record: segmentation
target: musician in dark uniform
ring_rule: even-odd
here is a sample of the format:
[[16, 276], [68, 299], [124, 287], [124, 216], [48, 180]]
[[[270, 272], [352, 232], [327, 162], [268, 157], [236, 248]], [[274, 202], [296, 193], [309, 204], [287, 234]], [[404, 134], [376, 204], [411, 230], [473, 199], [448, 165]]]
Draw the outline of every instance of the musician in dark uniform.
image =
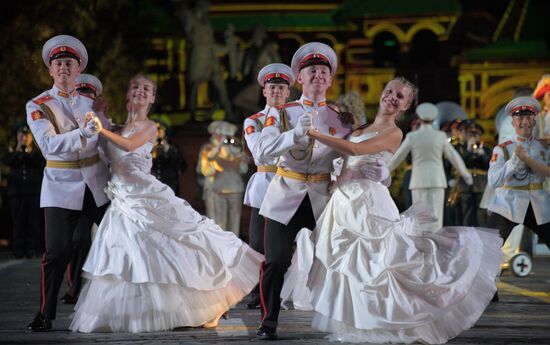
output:
[[12, 223], [12, 252], [16, 258], [31, 257], [40, 257], [43, 251], [43, 243], [44, 233], [43, 216], [39, 206], [40, 196], [40, 189], [45, 162], [41, 152], [33, 142], [32, 134], [26, 124], [20, 124], [16, 131], [16, 146], [8, 149], [3, 158], [3, 163], [10, 168], [7, 184], [7, 195]]
[[187, 164], [177, 147], [172, 143], [169, 136], [170, 130], [169, 126], [162, 121], [157, 119], [155, 121], [157, 125], [157, 141], [152, 153], [153, 161], [151, 172], [156, 178], [171, 188], [177, 196], [179, 195], [180, 183], [179, 184], [180, 175], [187, 169]]
[[462, 158], [473, 178], [473, 185], [468, 185], [461, 180], [460, 185], [462, 195], [460, 199], [462, 207], [463, 217], [463, 226], [486, 226], [487, 222], [487, 214], [485, 210], [478, 208], [487, 183], [487, 172], [491, 156], [492, 150], [487, 147], [480, 138], [485, 131], [480, 125], [473, 121], [467, 121], [465, 128], [466, 140], [465, 149], [462, 153]]

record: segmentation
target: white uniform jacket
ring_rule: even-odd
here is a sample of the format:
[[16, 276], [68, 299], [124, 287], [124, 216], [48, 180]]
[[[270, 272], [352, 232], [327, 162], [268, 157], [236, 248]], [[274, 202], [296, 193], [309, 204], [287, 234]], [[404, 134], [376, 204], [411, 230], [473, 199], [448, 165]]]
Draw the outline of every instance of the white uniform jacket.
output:
[[[87, 112], [92, 111], [93, 99], [82, 95], [75, 91], [68, 94], [55, 87], [44, 92], [26, 104], [27, 122], [33, 134], [35, 140], [47, 161], [73, 162], [92, 157], [98, 154], [98, 135], [88, 139], [81, 137], [79, 128], [85, 126], [85, 116]], [[74, 210], [82, 210], [86, 184], [93, 194], [97, 207], [109, 201], [104, 191], [109, 177], [109, 170], [105, 163], [100, 160], [94, 164], [79, 168], [45, 168], [41, 191], [40, 207], [57, 207]], [[44, 110], [44, 106], [50, 109], [53, 116], [52, 120]], [[108, 129], [109, 123], [103, 116], [102, 122]]]
[[[263, 160], [258, 158], [255, 152], [255, 147], [260, 137], [262, 129], [263, 129], [266, 115], [271, 107], [266, 105], [266, 107], [260, 112], [246, 118], [243, 125], [246, 144], [253, 157], [255, 165], [258, 167], [267, 166], [274, 166], [276, 159], [271, 159]], [[246, 187], [244, 199], [244, 204], [251, 207], [259, 209], [264, 198], [269, 184], [276, 173], [274, 172], [256, 171], [250, 178]]]
[[550, 222], [550, 195], [543, 187], [543, 183], [546, 177], [544, 174], [538, 174], [527, 168], [523, 162], [514, 153], [516, 145], [522, 145], [532, 158], [542, 162], [548, 165], [548, 151], [538, 140], [534, 139], [521, 141], [517, 139], [513, 141], [508, 141], [494, 147], [493, 153], [488, 172], [488, 184], [495, 188], [495, 195], [488, 208], [491, 212], [495, 212], [515, 223], [523, 224], [529, 204], [531, 204], [538, 225]]
[[[303, 113], [317, 111], [317, 115], [313, 116], [313, 126], [322, 133], [342, 138], [350, 133], [350, 128], [344, 127], [338, 117], [338, 113], [326, 106], [326, 101], [314, 102], [302, 96], [299, 101], [286, 104], [284, 108], [288, 116], [289, 130], [281, 132], [281, 119], [277, 108], [271, 108], [265, 121], [265, 126], [255, 147], [255, 156], [262, 160], [269, 160], [278, 159], [277, 167], [303, 174], [330, 174], [332, 167], [332, 161], [341, 154], [319, 142], [314, 143], [311, 156], [307, 157], [304, 150], [309, 141], [310, 137], [295, 138], [294, 129], [299, 118]], [[276, 175], [270, 183], [260, 209], [260, 214], [271, 219], [286, 225], [294, 215], [306, 194], [309, 196], [315, 219], [318, 219], [330, 197], [328, 189], [328, 181], [318, 182], [305, 182], [295, 179]]]
[[388, 168], [391, 172], [405, 159], [410, 152], [412, 156], [412, 169], [409, 189], [428, 188], [447, 188], [447, 183], [443, 163], [443, 154], [463, 177], [470, 175], [462, 159], [459, 154], [449, 142], [445, 133], [439, 130], [434, 129], [430, 124], [423, 124], [418, 130], [408, 133], [395, 154], [388, 163]]

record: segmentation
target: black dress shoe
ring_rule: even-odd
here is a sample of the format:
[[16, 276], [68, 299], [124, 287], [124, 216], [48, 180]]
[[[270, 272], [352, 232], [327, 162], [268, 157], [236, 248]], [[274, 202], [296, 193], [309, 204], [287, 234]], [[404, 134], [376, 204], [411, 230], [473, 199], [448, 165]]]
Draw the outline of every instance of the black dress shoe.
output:
[[52, 326], [52, 321], [48, 320], [39, 312], [35, 317], [33, 321], [27, 326], [29, 331], [30, 330], [36, 332], [43, 332], [51, 330]]
[[271, 327], [265, 326], [261, 326], [258, 331], [257, 333], [257, 337], [262, 340], [273, 340], [277, 339], [277, 336], [276, 329]]
[[64, 304], [76, 304], [78, 298], [73, 296], [68, 293], [67, 293], [61, 298], [61, 302]]
[[492, 302], [499, 302], [499, 299], [498, 292], [495, 292], [495, 293], [491, 301]]
[[246, 305], [248, 309], [259, 309], [261, 306], [261, 300], [259, 296], [256, 296], [258, 297], [254, 297], [250, 302], [249, 301]]

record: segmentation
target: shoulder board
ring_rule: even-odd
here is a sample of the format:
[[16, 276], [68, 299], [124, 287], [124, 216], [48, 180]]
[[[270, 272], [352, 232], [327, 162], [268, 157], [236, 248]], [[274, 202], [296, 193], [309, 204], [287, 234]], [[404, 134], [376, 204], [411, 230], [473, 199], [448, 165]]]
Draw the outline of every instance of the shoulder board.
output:
[[286, 103], [284, 106], [284, 108], [294, 107], [297, 106], [301, 106], [301, 104], [300, 103], [295, 101], [295, 102]]
[[503, 148], [507, 146], [508, 145], [513, 143], [513, 141], [509, 140], [507, 141], [502, 143], [498, 145], [499, 147]]
[[261, 112], [260, 112], [258, 113], [257, 113], [248, 117], [248, 119], [255, 120], [262, 116], [265, 116], [265, 114]]
[[37, 99], [35, 99], [32, 101], [38, 105], [40, 105], [44, 103], [53, 98], [52, 96], [48, 95], [41, 97]]

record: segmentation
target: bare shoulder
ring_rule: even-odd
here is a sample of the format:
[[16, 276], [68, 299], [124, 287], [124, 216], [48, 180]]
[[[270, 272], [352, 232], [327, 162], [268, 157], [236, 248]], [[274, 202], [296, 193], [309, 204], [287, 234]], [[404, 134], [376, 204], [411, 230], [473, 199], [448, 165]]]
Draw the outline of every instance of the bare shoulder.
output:
[[135, 126], [138, 131], [143, 131], [153, 129], [154, 127], [156, 131], [156, 124], [154, 121], [150, 120], [143, 120], [139, 121], [135, 121], [133, 125]]
[[403, 137], [403, 133], [400, 127], [395, 126], [395, 127], [390, 128], [387, 130], [389, 135], [398, 135], [399, 137]]
[[403, 137], [403, 133], [401, 129], [397, 126], [393, 127], [392, 125], [392, 127], [380, 130], [378, 134], [384, 134], [380, 137], [391, 139], [389, 140], [398, 140], [400, 141]]
[[154, 128], [156, 132], [157, 127], [156, 122], [155, 122], [151, 120], [146, 120], [142, 122], [144, 122], [144, 127], [148, 129], [153, 128]]

